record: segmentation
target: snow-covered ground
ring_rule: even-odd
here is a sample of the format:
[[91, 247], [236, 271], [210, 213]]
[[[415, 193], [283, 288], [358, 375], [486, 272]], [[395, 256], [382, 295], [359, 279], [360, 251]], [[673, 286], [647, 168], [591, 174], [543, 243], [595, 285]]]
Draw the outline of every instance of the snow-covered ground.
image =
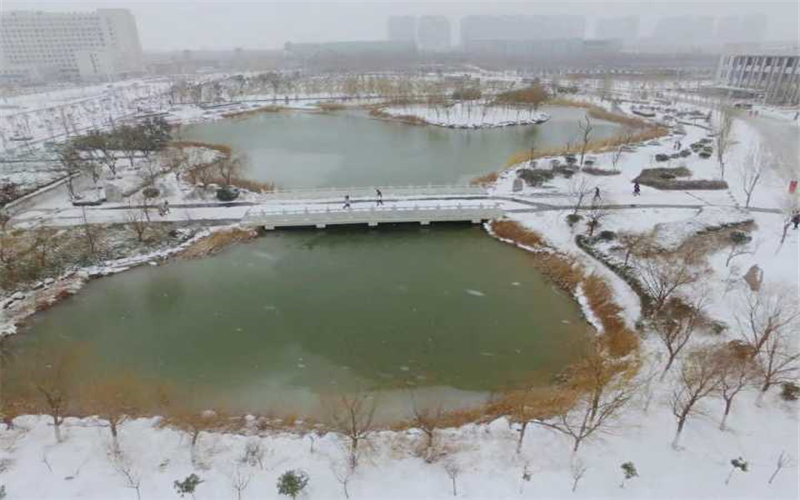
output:
[[[540, 426], [529, 426], [521, 453], [515, 453], [517, 430], [504, 419], [438, 431], [446, 455], [428, 464], [413, 452], [424, 437], [420, 431], [376, 431], [369, 436], [369, 451], [347, 484], [350, 498], [452, 498], [453, 483], [445, 470], [457, 468], [457, 497], [471, 498], [798, 498], [799, 427], [797, 402], [782, 401], [775, 387], [759, 402], [757, 389], [749, 386], [736, 400], [725, 431], [718, 429], [724, 401], [715, 396], [701, 401], [702, 414], [689, 416], [679, 450], [670, 446], [677, 425], [668, 404], [680, 363], [663, 380], [653, 377], [666, 360], [663, 346], [651, 332], [642, 335], [640, 380], [653, 379], [608, 433], [588, 439], [574, 455], [568, 438]], [[607, 279], [629, 327], [642, 317], [639, 298], [623, 280], [576, 245], [575, 235], [587, 233], [585, 220], [570, 227], [565, 222], [579, 186], [590, 191], [583, 204], [590, 203], [597, 187], [602, 201], [616, 206], [604, 216], [598, 230], [647, 232], [655, 229], [664, 247], [672, 248], [706, 228], [752, 219], [750, 251], [729, 262], [727, 248], [712, 249], [707, 257], [708, 273], [701, 282], [708, 300], [707, 314], [731, 327], [715, 337], [697, 336], [690, 347], [736, 340], [735, 315], [743, 275], [755, 264], [761, 268], [765, 285], [780, 286], [800, 298], [800, 231], [790, 231], [784, 245], [779, 244], [785, 221], [785, 209], [798, 201], [787, 194], [783, 173], [774, 166], [764, 169], [749, 206], [764, 210], [744, 210], [746, 168], [764, 138], [746, 121], [737, 119], [725, 175], [729, 190], [699, 191], [662, 191], [641, 185], [641, 196], [634, 196], [632, 180], [645, 168], [686, 166], [694, 179], [718, 179], [721, 174], [716, 159], [692, 156], [656, 163], [655, 154], [672, 154], [677, 140], [685, 147], [709, 135], [702, 126], [684, 125], [686, 135], [672, 135], [625, 151], [614, 164], [614, 152], [594, 154], [594, 167], [620, 173], [596, 176], [581, 172], [568, 179], [558, 176], [541, 187], [512, 190], [518, 169], [530, 167], [526, 162], [504, 172], [489, 192], [512, 219], [544, 236], [551, 247], [576, 258], [586, 270]], [[241, 498], [279, 498], [275, 485], [278, 475], [289, 469], [304, 469], [311, 478], [305, 498], [346, 498], [336, 473], [344, 471], [345, 441], [337, 435], [258, 430], [255, 420], [250, 420], [236, 433], [203, 433], [192, 453], [189, 434], [157, 425], [158, 419], [136, 419], [123, 424], [120, 441], [124, 459], [112, 459], [108, 429], [94, 419], [67, 419], [64, 442], [57, 444], [46, 417], [17, 417], [14, 430], [0, 427], [0, 485], [5, 485], [8, 498], [137, 498], [121, 469], [138, 479], [142, 498], [176, 498], [173, 482], [195, 472], [201, 479], [195, 498], [236, 498], [235, 478], [250, 478]], [[220, 208], [212, 201], [200, 207], [175, 208], [167, 220], [238, 219], [251, 210], [284, 210], [288, 204], [261, 200], [255, 194], [245, 205]], [[30, 217], [48, 217], [57, 225], [79, 220], [80, 212], [51, 197], [50, 204], [30, 212]], [[186, 204], [188, 193], [178, 180], [168, 176], [164, 192], [172, 205]], [[458, 119], [445, 117], [443, 123], [478, 124], [490, 121], [478, 111], [459, 108]], [[90, 209], [91, 221], [108, 222], [123, 216], [124, 210]], [[247, 445], [265, 450], [262, 464], [242, 462]], [[339, 199], [293, 203], [292, 210], [330, 204], [338, 211]], [[768, 484], [782, 451], [794, 460]], [[633, 462], [640, 476], [623, 483], [622, 462]], [[735, 471], [727, 485], [726, 481], [736, 457], [748, 460], [748, 472]], [[572, 473], [580, 463], [587, 469], [573, 493]], [[431, 107], [413, 115], [441, 120]], [[372, 199], [353, 199], [355, 206], [374, 205]], [[415, 206], [420, 200], [397, 200], [397, 206]], [[550, 158], [541, 158], [535, 168], [549, 169]], [[440, 204], [467, 203], [463, 200], [439, 200]], [[402, 106], [396, 114], [410, 114]], [[495, 122], [514, 120], [506, 115]]]
[[454, 128], [491, 128], [518, 125], [527, 125], [543, 123], [551, 117], [545, 113], [536, 111], [531, 107], [491, 105], [483, 102], [473, 103], [459, 103], [449, 105], [426, 105], [422, 104], [389, 106], [381, 109], [383, 112], [391, 116], [400, 117], [414, 117], [432, 125]]

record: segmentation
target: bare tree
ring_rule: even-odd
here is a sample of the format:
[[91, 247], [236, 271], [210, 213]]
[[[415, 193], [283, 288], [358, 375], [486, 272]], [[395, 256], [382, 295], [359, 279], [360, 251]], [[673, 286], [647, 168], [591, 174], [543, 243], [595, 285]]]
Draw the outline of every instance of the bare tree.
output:
[[121, 475], [125, 482], [125, 487], [135, 490], [137, 498], [137, 500], [141, 500], [141, 493], [140, 489], [141, 481], [141, 472], [136, 470], [130, 458], [122, 452], [120, 448], [115, 448], [111, 454], [111, 463], [114, 469]]
[[236, 492], [237, 496], [237, 500], [242, 500], [242, 494], [244, 490], [248, 487], [252, 478], [252, 475], [246, 472], [244, 472], [238, 467], [236, 467], [230, 478], [232, 487]]
[[676, 359], [691, 339], [699, 324], [703, 320], [705, 296], [698, 294], [690, 304], [683, 301], [674, 301], [668, 302], [652, 323], [653, 328], [667, 351], [667, 361], [661, 376], [662, 381]]
[[457, 496], [457, 485], [456, 481], [461, 472], [461, 469], [457, 462], [450, 460], [444, 466], [445, 471], [449, 478], [451, 479], [453, 496]]
[[214, 163], [219, 175], [226, 185], [231, 185], [232, 180], [239, 177], [241, 175], [242, 167], [242, 159], [237, 156], [231, 156], [229, 157], [224, 157], [219, 159]]
[[749, 348], [745, 345], [734, 342], [723, 346], [717, 351], [716, 356], [718, 383], [718, 391], [724, 402], [724, 410], [720, 425], [720, 430], [726, 430], [727, 419], [732, 408], [733, 401], [740, 392], [752, 383], [755, 371]]
[[72, 377], [78, 364], [78, 357], [75, 349], [60, 346], [40, 353], [36, 361], [30, 367], [27, 377], [32, 387], [41, 397], [42, 403], [41, 410], [52, 417], [55, 438], [57, 442], [62, 442], [61, 426], [63, 422], [68, 405], [75, 395], [72, 385]]
[[72, 144], [68, 144], [56, 150], [58, 160], [66, 174], [65, 183], [70, 198], [74, 199], [76, 195], [74, 183], [74, 179], [83, 171], [83, 161], [78, 150]]
[[735, 316], [740, 336], [753, 350], [754, 355], [760, 353], [771, 337], [791, 328], [797, 321], [800, 316], [797, 305], [795, 292], [791, 289], [772, 284], [761, 287], [757, 290], [752, 290], [748, 287], [743, 288], [736, 303]]
[[121, 425], [138, 409], [143, 400], [144, 389], [136, 379], [129, 375], [121, 375], [92, 380], [86, 387], [82, 398], [86, 407], [94, 414], [106, 421], [112, 437], [112, 445], [115, 450], [119, 450], [119, 433]]
[[563, 388], [548, 401], [542, 403], [557, 416], [550, 418], [535, 417], [532, 422], [568, 436], [573, 439], [573, 452], [577, 452], [581, 443], [596, 433], [606, 433], [611, 431], [621, 411], [634, 396], [638, 388], [632, 381], [634, 370], [624, 362], [612, 361], [592, 347], [592, 351], [575, 368], [570, 387]]
[[435, 452], [437, 430], [443, 414], [443, 410], [441, 406], [433, 408], [427, 407], [421, 409], [414, 399], [412, 393], [412, 407], [413, 417], [412, 421], [415, 427], [421, 430], [426, 437], [423, 455], [426, 462], [431, 463], [437, 459]]
[[603, 219], [607, 217], [609, 213], [608, 202], [596, 196], [595, 196], [592, 201], [587, 212], [587, 218], [588, 236], [592, 237], [596, 228], [600, 226]]
[[651, 245], [652, 236], [650, 233], [642, 232], [624, 232], [619, 234], [618, 239], [625, 252], [624, 265], [628, 267], [629, 261], [631, 256], [648, 249]]
[[581, 146], [580, 161], [580, 166], [583, 167], [584, 163], [585, 155], [588, 150], [591, 139], [591, 133], [593, 130], [593, 126], [590, 119], [588, 114], [584, 116], [584, 120], [579, 121], [578, 125], [582, 135], [581, 138], [582, 142]]
[[677, 420], [677, 427], [672, 446], [677, 449], [679, 445], [679, 441], [686, 422], [689, 416], [697, 412], [697, 404], [714, 393], [718, 389], [719, 379], [717, 372], [717, 364], [713, 362], [713, 352], [709, 349], [698, 349], [689, 354], [682, 367], [679, 378], [670, 398], [670, 406], [673, 414]]
[[776, 466], [775, 470], [768, 480], [768, 484], [772, 484], [773, 481], [780, 471], [784, 468], [793, 466], [793, 460], [791, 455], [785, 453], [785, 451], [781, 451], [781, 452], [777, 459]]
[[751, 148], [744, 162], [740, 164], [740, 172], [741, 186], [746, 198], [745, 207], [750, 207], [751, 199], [756, 187], [761, 179], [765, 164], [771, 158], [768, 154], [764, 152], [763, 148], [760, 143]]
[[716, 155], [720, 168], [721, 178], [725, 178], [725, 161], [728, 152], [732, 144], [733, 114], [730, 108], [726, 106], [718, 106], [717, 124], [714, 128], [714, 138], [716, 149]]
[[136, 205], [134, 200], [129, 200], [128, 207], [125, 212], [125, 220], [129, 227], [133, 230], [137, 237], [138, 241], [142, 242], [145, 241], [145, 235], [150, 225], [149, 207], [147, 199], [143, 196], [139, 200], [140, 205]]
[[574, 492], [576, 491], [578, 483], [585, 474], [587, 470], [587, 467], [583, 461], [579, 458], [575, 457], [570, 464], [570, 474], [573, 480], [571, 491]]
[[96, 254], [99, 235], [99, 231], [95, 225], [89, 223], [86, 212], [86, 207], [81, 205], [82, 221], [82, 232], [87, 245], [87, 249], [90, 256], [94, 256]]
[[346, 498], [349, 499], [349, 491], [348, 489], [349, 483], [353, 476], [354, 471], [346, 461], [344, 462], [340, 462], [332, 463], [330, 467], [333, 474], [336, 479], [342, 486], [343, 492]]
[[761, 392], [759, 399], [773, 385], [785, 382], [792, 381], [798, 369], [798, 362], [800, 358], [800, 353], [797, 349], [795, 331], [787, 329], [780, 329], [770, 335], [755, 356], [757, 371], [761, 385]]
[[697, 268], [696, 250], [692, 248], [687, 248], [669, 255], [660, 253], [634, 260], [634, 266], [639, 275], [639, 279], [645, 291], [653, 301], [653, 314], [657, 314], [664, 306], [667, 300], [673, 296], [676, 292], [691, 284], [695, 283], [702, 275], [702, 271]]
[[587, 176], [583, 175], [575, 175], [570, 180], [568, 186], [568, 194], [574, 201], [573, 215], [577, 214], [581, 207], [584, 200], [593, 190], [591, 182]]
[[358, 463], [359, 451], [359, 445], [366, 440], [373, 429], [373, 423], [377, 402], [374, 396], [361, 392], [356, 392], [351, 394], [342, 394], [329, 408], [329, 418], [332, 428], [337, 432], [349, 440], [349, 463], [351, 468], [355, 469]]

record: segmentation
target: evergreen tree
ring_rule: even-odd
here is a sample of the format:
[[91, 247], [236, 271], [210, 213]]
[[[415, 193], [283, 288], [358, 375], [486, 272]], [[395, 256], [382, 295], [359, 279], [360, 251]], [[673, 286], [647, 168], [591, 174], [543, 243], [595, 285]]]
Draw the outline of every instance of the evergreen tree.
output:
[[279, 494], [289, 496], [294, 499], [300, 494], [307, 485], [309, 481], [309, 476], [304, 471], [298, 470], [291, 470], [287, 471], [279, 477], [277, 485]]
[[194, 498], [194, 493], [198, 485], [203, 482], [196, 474], [192, 473], [187, 478], [182, 481], [174, 481], [174, 487], [181, 497], [188, 493]]
[[626, 481], [638, 476], [638, 472], [633, 462], [628, 461], [620, 465], [623, 472], [624, 476], [622, 483], [620, 484], [620, 488], [624, 488], [625, 483]]

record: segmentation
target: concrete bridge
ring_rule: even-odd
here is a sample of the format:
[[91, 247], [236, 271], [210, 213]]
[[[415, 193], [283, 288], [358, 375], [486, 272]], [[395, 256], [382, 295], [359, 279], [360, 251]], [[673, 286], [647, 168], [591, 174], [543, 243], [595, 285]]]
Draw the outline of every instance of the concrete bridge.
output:
[[251, 210], [241, 220], [242, 225], [254, 227], [263, 227], [268, 230], [284, 227], [307, 227], [325, 228], [329, 225], [349, 225], [358, 224], [373, 227], [379, 224], [404, 223], [417, 223], [423, 225], [428, 225], [433, 222], [469, 222], [477, 224], [487, 220], [501, 217], [504, 211], [496, 203], [476, 203], [464, 205], [457, 203], [446, 205], [437, 204], [357, 207], [353, 208], [330, 207], [323, 209], [306, 207], [301, 209], [288, 207], [269, 210]]

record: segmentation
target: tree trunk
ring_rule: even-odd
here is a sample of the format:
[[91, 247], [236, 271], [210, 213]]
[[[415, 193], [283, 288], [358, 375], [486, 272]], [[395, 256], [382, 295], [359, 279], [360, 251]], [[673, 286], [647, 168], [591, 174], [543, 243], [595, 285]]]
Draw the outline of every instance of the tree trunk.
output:
[[522, 447], [525, 434], [528, 423], [527, 421], [526, 421], [521, 424], [521, 427], [519, 431], [519, 437], [517, 445], [516, 453], [519, 454], [521, 453], [521, 449]]
[[726, 399], [725, 402], [725, 407], [723, 417], [720, 424], [720, 430], [724, 431], [727, 429], [726, 424], [727, 419], [731, 409], [732, 403], [732, 399]]
[[54, 434], [57, 443], [61, 443], [62, 442], [62, 438], [60, 426], [60, 420], [58, 416], [57, 415], [53, 415]]
[[675, 449], [679, 449], [679, 443], [681, 435], [685, 422], [685, 417], [684, 417], [679, 420], [678, 425], [675, 436], [672, 443], [672, 447]]

